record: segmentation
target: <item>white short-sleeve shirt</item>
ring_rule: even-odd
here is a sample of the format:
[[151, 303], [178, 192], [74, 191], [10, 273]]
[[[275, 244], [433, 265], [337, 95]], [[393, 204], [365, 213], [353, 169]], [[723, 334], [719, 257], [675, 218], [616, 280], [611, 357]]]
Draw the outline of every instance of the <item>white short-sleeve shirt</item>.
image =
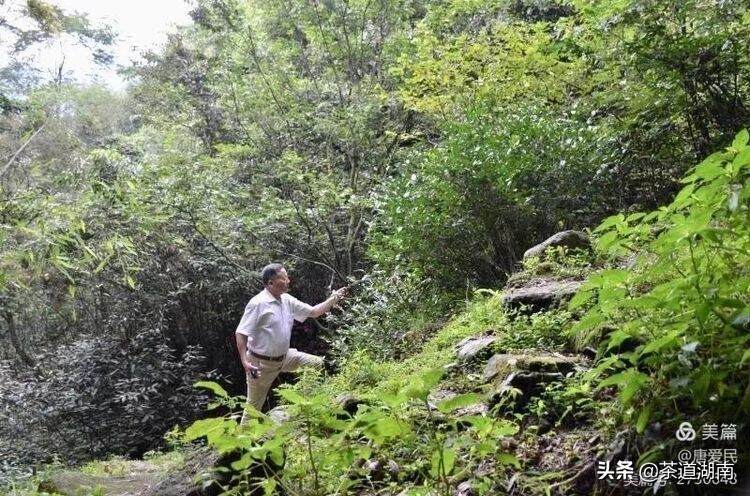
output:
[[280, 299], [276, 299], [268, 290], [264, 289], [250, 300], [246, 306], [243, 316], [235, 332], [248, 336], [248, 349], [260, 354], [270, 356], [282, 356], [288, 352], [293, 320], [301, 322], [307, 319], [312, 311], [313, 307], [286, 293], [282, 294]]

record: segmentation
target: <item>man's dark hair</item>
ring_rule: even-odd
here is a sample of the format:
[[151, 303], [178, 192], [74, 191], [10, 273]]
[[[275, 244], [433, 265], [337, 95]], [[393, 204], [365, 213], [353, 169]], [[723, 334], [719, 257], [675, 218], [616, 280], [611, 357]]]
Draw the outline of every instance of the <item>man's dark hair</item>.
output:
[[279, 271], [284, 268], [282, 264], [278, 263], [272, 263], [265, 266], [261, 271], [261, 278], [264, 286], [268, 285], [271, 280], [278, 275]]

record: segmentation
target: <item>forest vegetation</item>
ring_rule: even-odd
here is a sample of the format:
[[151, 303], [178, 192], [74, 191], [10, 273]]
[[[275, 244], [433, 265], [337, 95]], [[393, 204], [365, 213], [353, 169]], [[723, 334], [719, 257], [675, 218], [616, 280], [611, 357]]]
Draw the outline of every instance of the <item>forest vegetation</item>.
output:
[[[23, 1], [23, 26], [0, 14], [0, 30], [13, 41], [0, 75], [0, 491], [31, 495], [44, 493], [30, 467], [81, 467], [95, 460], [139, 460], [157, 453], [179, 458], [201, 443], [232, 459], [205, 484], [230, 494], [639, 494], [646, 489], [598, 484], [591, 465], [614, 451], [634, 461], [673, 460], [680, 448], [673, 435], [682, 422], [737, 425], [739, 460], [748, 452], [750, 301], [750, 5], [744, 0], [263, 0], [193, 0], [189, 24], [170, 33], [167, 44], [126, 69], [129, 85], [124, 93], [58, 76], [46, 78], [23, 55], [28, 48], [55, 37], [74, 36], [101, 65], [109, 62], [112, 31], [57, 8], [51, 0]], [[273, 260], [283, 262], [293, 279], [292, 295], [317, 304], [338, 288], [352, 284], [349, 296], [331, 316], [294, 327], [292, 346], [326, 357], [326, 370], [287, 377], [272, 400], [289, 418], [281, 427], [260, 413], [245, 432], [236, 425], [246, 382], [234, 345], [234, 332], [247, 300], [261, 288], [259, 270]], [[518, 386], [495, 390], [480, 378], [491, 353], [563, 358], [576, 364], [529, 395]], [[512, 308], [503, 300], [511, 290], [537, 279], [576, 281], [575, 297], [543, 312]], [[524, 259], [525, 250], [566, 229], [586, 232], [593, 249], [556, 248]], [[461, 363], [454, 348], [478, 336], [491, 336], [490, 353]], [[542, 440], [556, 449], [556, 463], [540, 458]], [[704, 494], [693, 486], [680, 494]]]

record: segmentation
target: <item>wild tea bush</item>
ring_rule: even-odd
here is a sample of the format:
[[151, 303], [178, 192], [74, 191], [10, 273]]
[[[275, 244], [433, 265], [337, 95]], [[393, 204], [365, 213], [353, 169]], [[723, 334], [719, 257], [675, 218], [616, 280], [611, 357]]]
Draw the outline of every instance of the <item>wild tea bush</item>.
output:
[[447, 124], [444, 130], [446, 137], [440, 144], [406, 162], [401, 176], [395, 179], [376, 204], [377, 215], [369, 236], [369, 254], [384, 268], [406, 266], [423, 278], [432, 280], [432, 286], [454, 291], [472, 287], [492, 287], [512, 272], [525, 250], [561, 228], [579, 225], [585, 220], [602, 218], [603, 205], [596, 172], [604, 144], [597, 145], [592, 129], [569, 116], [557, 114], [541, 106], [499, 107], [488, 105], [476, 105], [467, 110], [463, 121]]
[[600, 388], [618, 387], [623, 420], [643, 432], [649, 424], [657, 421], [670, 426], [689, 419], [703, 423], [736, 423], [750, 411], [750, 377], [748, 373], [750, 329], [750, 151], [748, 131], [738, 133], [731, 146], [707, 157], [682, 180], [684, 187], [669, 205], [648, 213], [612, 216], [598, 226], [598, 248], [614, 256], [638, 253], [635, 270], [612, 268], [592, 276], [581, 292], [570, 302], [573, 308], [591, 305], [581, 319], [572, 329], [579, 343], [599, 343], [599, 360], [590, 377]]

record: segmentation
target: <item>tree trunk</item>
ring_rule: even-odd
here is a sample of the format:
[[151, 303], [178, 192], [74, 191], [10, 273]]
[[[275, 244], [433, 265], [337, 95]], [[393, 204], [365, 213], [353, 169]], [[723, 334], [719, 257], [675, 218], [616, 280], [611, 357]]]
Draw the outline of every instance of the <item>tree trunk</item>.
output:
[[4, 316], [8, 326], [10, 340], [13, 347], [20, 358], [27, 366], [33, 368], [36, 364], [33, 358], [24, 350], [17, 333], [14, 316], [10, 311], [5, 311]]

